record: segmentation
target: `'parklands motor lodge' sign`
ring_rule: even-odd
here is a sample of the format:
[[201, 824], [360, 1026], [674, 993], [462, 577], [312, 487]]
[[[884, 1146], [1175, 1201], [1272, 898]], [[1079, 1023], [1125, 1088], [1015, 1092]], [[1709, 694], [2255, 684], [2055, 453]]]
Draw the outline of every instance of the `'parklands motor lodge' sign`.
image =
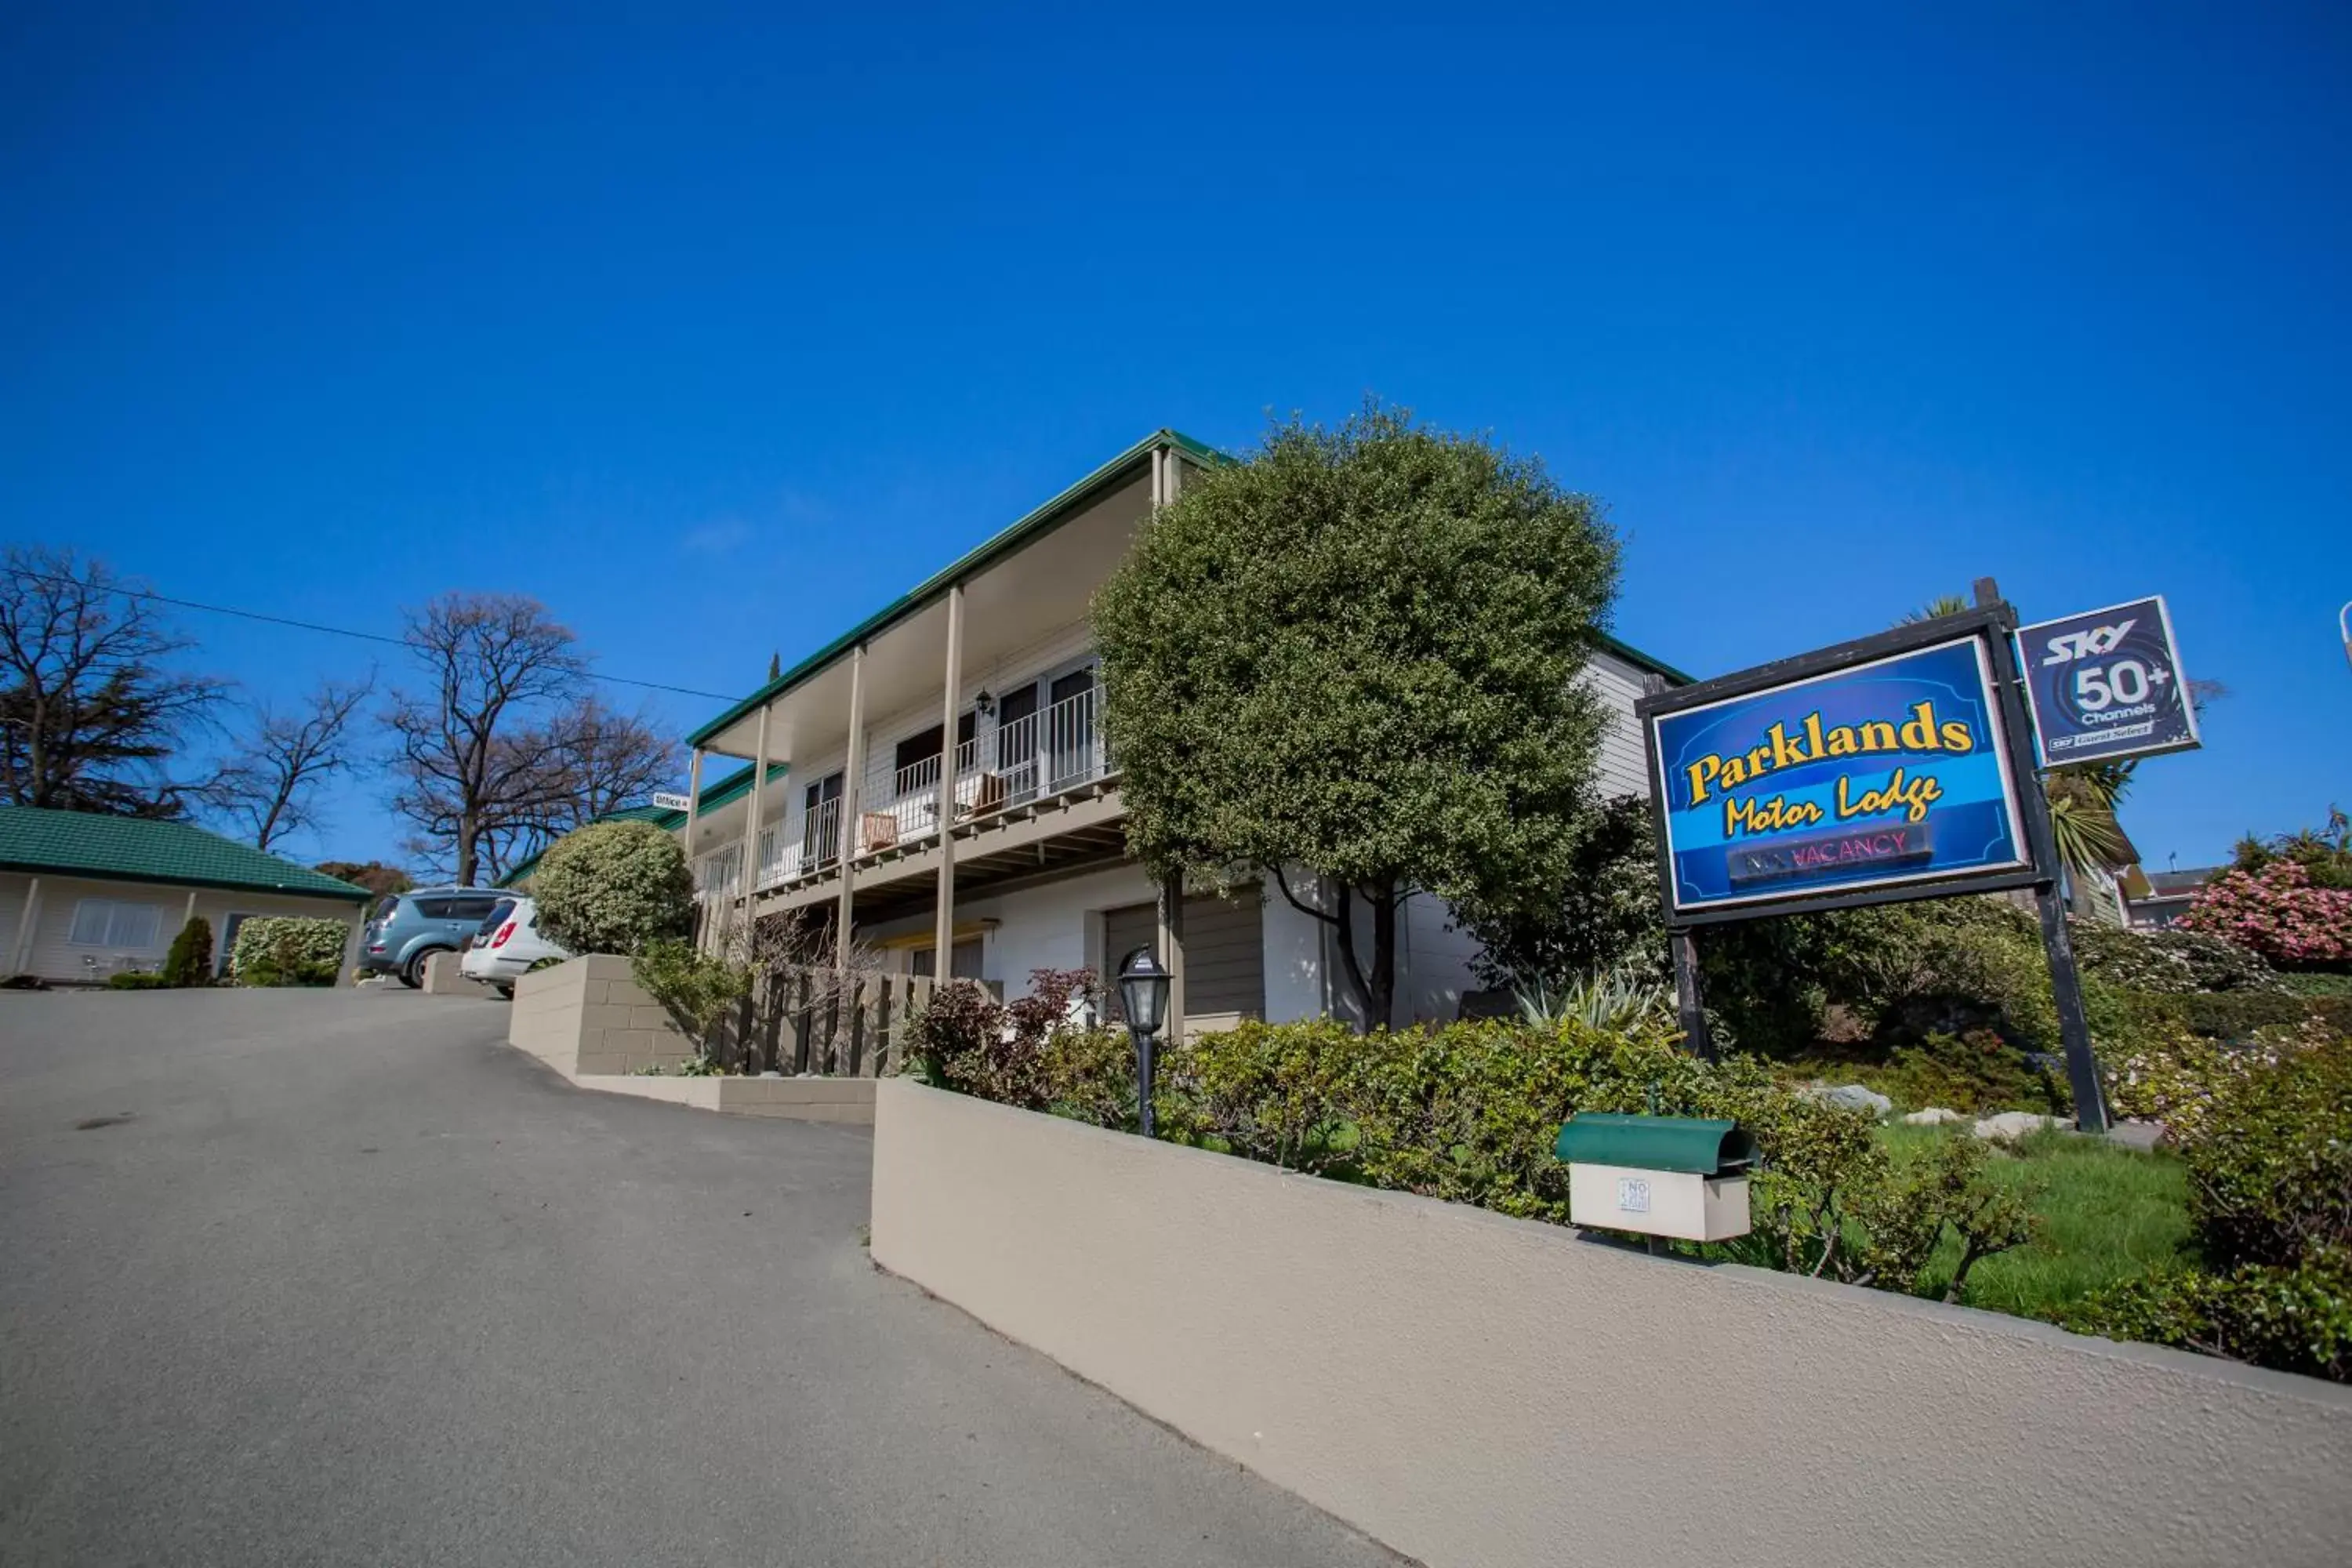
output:
[[2015, 695], [2004, 628], [1993, 616], [1972, 616], [1973, 626], [1955, 616], [1644, 700], [1669, 920], [1676, 924], [1750, 916], [1789, 908], [2021, 886], [2036, 879], [2020, 789], [2021, 709]]
[[2045, 799], [2034, 776], [2036, 728], [2047, 765], [2196, 744], [2195, 723], [2161, 600], [2151, 599], [2032, 627], [2025, 646], [2036, 660], [2035, 711], [2029, 713], [2015, 642], [2016, 617], [1989, 581], [1978, 584], [1979, 606], [1708, 681], [1644, 696], [1635, 709], [1646, 736], [1664, 897], [1675, 967], [1678, 1017], [1692, 1048], [1709, 1053], [1696, 931], [1706, 922], [1902, 900], [2032, 887], [2052, 974], [2053, 997], [2080, 1127], [2095, 1132], [2106, 1127], [2099, 1078], [2071, 947]]

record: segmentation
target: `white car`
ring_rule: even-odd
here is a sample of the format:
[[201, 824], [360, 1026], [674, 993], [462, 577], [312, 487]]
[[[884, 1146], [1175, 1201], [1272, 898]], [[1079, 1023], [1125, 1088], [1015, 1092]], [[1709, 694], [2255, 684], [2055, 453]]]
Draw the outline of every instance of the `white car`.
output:
[[461, 956], [460, 972], [467, 979], [492, 985], [502, 995], [511, 996], [514, 982], [542, 959], [564, 960], [574, 955], [537, 932], [535, 902], [528, 897], [501, 898]]

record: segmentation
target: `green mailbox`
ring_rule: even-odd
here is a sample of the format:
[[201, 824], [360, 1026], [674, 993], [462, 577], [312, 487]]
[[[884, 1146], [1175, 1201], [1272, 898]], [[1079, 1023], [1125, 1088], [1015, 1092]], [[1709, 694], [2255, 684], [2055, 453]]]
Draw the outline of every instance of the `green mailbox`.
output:
[[1576, 1225], [1706, 1241], [1722, 1240], [1748, 1232], [1748, 1172], [1755, 1158], [1753, 1138], [1730, 1121], [1594, 1112], [1571, 1116], [1559, 1134], [1554, 1153], [1570, 1167], [1570, 1219]]

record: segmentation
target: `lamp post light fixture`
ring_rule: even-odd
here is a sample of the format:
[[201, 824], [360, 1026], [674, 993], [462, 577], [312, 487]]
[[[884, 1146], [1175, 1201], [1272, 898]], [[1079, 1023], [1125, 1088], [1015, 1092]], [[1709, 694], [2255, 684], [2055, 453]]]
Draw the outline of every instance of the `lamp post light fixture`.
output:
[[1140, 1131], [1146, 1138], [1154, 1136], [1153, 1103], [1153, 1040], [1164, 1027], [1171, 978], [1148, 948], [1136, 951], [1119, 969], [1118, 983], [1122, 1009], [1136, 1050]]

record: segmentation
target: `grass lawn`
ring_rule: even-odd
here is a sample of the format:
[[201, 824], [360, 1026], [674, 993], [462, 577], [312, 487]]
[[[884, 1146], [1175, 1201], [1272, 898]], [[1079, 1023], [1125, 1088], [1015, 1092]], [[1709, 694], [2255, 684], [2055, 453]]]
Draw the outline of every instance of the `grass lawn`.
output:
[[[2035, 1239], [2027, 1246], [1979, 1261], [1969, 1273], [1963, 1300], [1970, 1306], [2021, 1316], [2048, 1318], [2054, 1310], [2102, 1288], [2150, 1272], [2189, 1257], [2186, 1174], [2181, 1161], [2168, 1152], [2140, 1152], [2093, 1138], [2053, 1132], [2023, 1140], [2014, 1154], [1996, 1155], [1992, 1177], [2022, 1189], [2040, 1223]], [[1895, 1127], [1881, 1131], [1897, 1162], [1943, 1138], [1967, 1135], [1942, 1129]], [[1939, 1295], [1959, 1250], [1948, 1239], [1925, 1280]]]

